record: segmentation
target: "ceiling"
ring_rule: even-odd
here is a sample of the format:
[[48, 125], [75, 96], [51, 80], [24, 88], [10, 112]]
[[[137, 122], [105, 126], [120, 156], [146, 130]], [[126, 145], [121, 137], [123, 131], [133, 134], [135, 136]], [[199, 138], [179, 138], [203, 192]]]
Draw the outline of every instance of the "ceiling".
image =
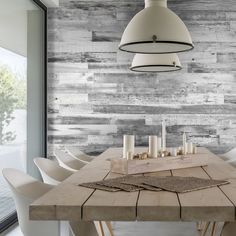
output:
[[[1, 0], [0, 3], [0, 47], [4, 48], [18, 54], [26, 57], [27, 53], [27, 11], [36, 10], [42, 10], [31, 0]], [[41, 0], [45, 5], [49, 7], [58, 6], [59, 0]]]

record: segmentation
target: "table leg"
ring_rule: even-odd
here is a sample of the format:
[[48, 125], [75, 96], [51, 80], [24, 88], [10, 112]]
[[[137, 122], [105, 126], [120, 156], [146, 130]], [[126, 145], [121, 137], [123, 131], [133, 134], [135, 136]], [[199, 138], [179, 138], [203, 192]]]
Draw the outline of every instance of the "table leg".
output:
[[211, 222], [207, 222], [205, 225], [205, 227], [204, 227], [202, 232], [201, 235], [201, 236], [205, 236], [209, 227], [210, 223]]
[[94, 222], [88, 221], [71, 221], [69, 222], [71, 230], [74, 236], [99, 236], [96, 228]]
[[112, 227], [111, 222], [107, 222], [107, 220], [105, 223], [109, 231], [110, 235], [110, 236], [114, 236]]
[[101, 235], [101, 236], [105, 236], [102, 223], [100, 220], [98, 223], [98, 227], [100, 231]]
[[211, 236], [215, 236], [216, 228], [216, 222], [213, 222], [211, 234]]
[[196, 223], [197, 225], [197, 230], [200, 231], [202, 230], [202, 224], [204, 223], [200, 221]]

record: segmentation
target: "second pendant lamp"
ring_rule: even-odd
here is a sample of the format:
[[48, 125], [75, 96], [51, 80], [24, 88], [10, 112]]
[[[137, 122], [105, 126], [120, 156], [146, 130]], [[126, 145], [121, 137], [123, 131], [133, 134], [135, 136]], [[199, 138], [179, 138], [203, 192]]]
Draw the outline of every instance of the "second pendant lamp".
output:
[[134, 16], [127, 26], [123, 34], [119, 47], [120, 50], [135, 53], [153, 54], [172, 53], [181, 52], [191, 50], [194, 46], [191, 37], [187, 28], [183, 22], [174, 12], [167, 8], [167, 0], [145, 0], [145, 8]]
[[180, 70], [182, 68], [178, 57], [176, 53], [173, 53], [169, 54], [137, 54], [134, 56], [130, 70], [138, 72], [168, 72]]

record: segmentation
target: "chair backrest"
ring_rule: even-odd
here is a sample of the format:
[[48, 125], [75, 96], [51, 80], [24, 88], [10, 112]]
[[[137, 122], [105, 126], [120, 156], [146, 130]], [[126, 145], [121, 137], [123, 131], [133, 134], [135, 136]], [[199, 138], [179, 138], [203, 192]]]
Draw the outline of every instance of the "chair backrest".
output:
[[84, 166], [86, 165], [86, 163], [77, 159], [76, 159], [69, 154], [62, 151], [58, 149], [57, 148], [54, 152], [54, 154], [59, 163], [59, 165], [71, 171], [73, 171], [75, 172], [80, 169]]
[[226, 159], [231, 160], [236, 160], [236, 148], [231, 149], [229, 152], [219, 155]]
[[40, 221], [29, 221], [29, 205], [35, 200], [40, 197], [47, 192], [52, 189], [52, 186], [45, 184], [40, 182], [28, 175], [18, 170], [14, 169], [3, 169], [2, 173], [4, 177], [8, 183], [12, 191], [14, 200], [16, 207], [18, 218], [19, 223], [22, 233], [26, 236], [39, 236], [43, 235], [58, 236], [60, 233], [59, 222], [54, 221], [50, 222]]
[[34, 158], [34, 162], [35, 164], [38, 168], [43, 179], [44, 183], [50, 184], [52, 185], [56, 185], [60, 183], [74, 173], [74, 172], [68, 170], [60, 166], [59, 165], [56, 161], [48, 160], [50, 159], [43, 158], [37, 157], [39, 158]]
[[88, 162], [92, 161], [94, 158], [82, 152], [78, 147], [74, 146], [68, 146], [65, 148], [67, 152], [76, 158], [77, 158], [83, 161]]

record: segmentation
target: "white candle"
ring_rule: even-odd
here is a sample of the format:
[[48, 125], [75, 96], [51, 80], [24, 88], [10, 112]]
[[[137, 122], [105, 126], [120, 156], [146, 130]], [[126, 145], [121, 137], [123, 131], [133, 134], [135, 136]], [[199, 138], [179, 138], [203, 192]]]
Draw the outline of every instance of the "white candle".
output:
[[186, 154], [188, 153], [188, 143], [186, 142], [184, 146], [184, 148], [183, 153]]
[[193, 154], [197, 154], [197, 146], [195, 144], [193, 147]]
[[193, 152], [193, 143], [192, 142], [188, 142], [187, 145], [187, 152], [188, 154], [192, 154]]
[[157, 144], [157, 136], [149, 136], [149, 156], [152, 158], [157, 158], [157, 151], [158, 153]]
[[183, 136], [183, 154], [186, 154], [187, 151], [186, 146], [186, 134], [184, 131]]
[[162, 122], [162, 151], [165, 151], [166, 149], [166, 124], [164, 119]]
[[177, 155], [177, 148], [171, 148], [171, 156], [172, 156], [176, 157]]
[[162, 138], [161, 137], [157, 137], [157, 152], [161, 151], [162, 145]]
[[127, 158], [127, 153], [130, 152], [134, 153], [134, 149], [135, 137], [134, 135], [124, 135], [123, 138], [123, 158]]

